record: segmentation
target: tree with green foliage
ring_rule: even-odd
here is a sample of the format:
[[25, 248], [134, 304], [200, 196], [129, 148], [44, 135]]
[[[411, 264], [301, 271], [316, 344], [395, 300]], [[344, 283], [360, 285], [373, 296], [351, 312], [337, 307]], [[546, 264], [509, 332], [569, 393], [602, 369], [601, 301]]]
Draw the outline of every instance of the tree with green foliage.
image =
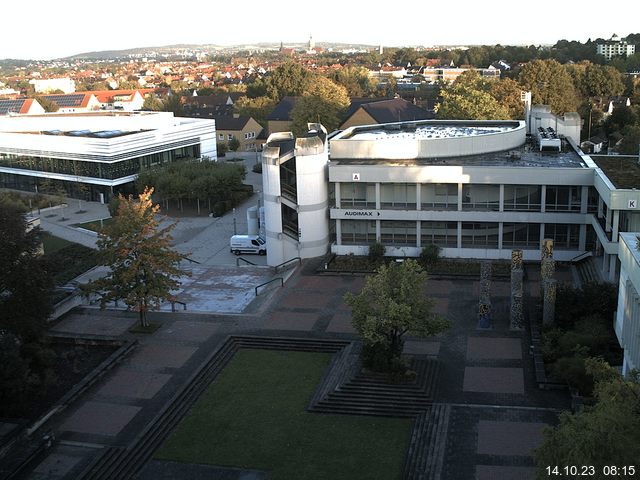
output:
[[240, 141], [237, 138], [233, 137], [232, 139], [228, 141], [228, 144], [227, 144], [230, 151], [235, 152], [239, 149], [240, 145]]
[[613, 477], [603, 472], [603, 467], [617, 465], [619, 473], [622, 466], [634, 465], [638, 474], [637, 461], [640, 455], [640, 377], [636, 371], [628, 380], [624, 378], [604, 361], [596, 359], [587, 359], [586, 364], [587, 371], [595, 380], [595, 395], [596, 403], [575, 414], [565, 412], [560, 415], [560, 422], [557, 427], [545, 429], [545, 441], [536, 451], [537, 479], [549, 479], [548, 466], [579, 465], [595, 467], [594, 475], [588, 477], [605, 480]]
[[524, 119], [524, 104], [521, 98], [521, 94], [524, 89], [518, 82], [509, 78], [504, 78], [500, 80], [493, 80], [489, 82], [489, 92], [494, 99], [498, 102], [498, 104], [506, 108], [509, 116], [504, 118], [515, 119]]
[[[426, 274], [416, 261], [409, 259], [401, 263], [394, 262], [380, 267], [375, 275], [367, 277], [364, 287], [357, 295], [350, 293], [345, 294], [345, 301], [352, 309], [352, 324], [363, 338], [365, 344], [364, 359], [368, 366], [384, 370], [393, 370], [400, 361], [404, 343], [403, 336], [408, 333], [420, 337], [426, 337], [438, 334], [448, 328], [448, 321], [433, 312], [434, 301], [426, 296], [425, 289]], [[368, 360], [367, 352], [376, 352]]]
[[571, 76], [564, 65], [555, 60], [534, 60], [524, 65], [519, 75], [518, 81], [527, 90], [532, 92], [532, 100], [534, 104], [540, 104], [549, 105], [554, 114], [563, 114], [566, 112], [573, 112], [577, 110], [579, 103], [579, 99], [574, 86]]
[[269, 96], [260, 96], [255, 98], [251, 98], [247, 96], [244, 96], [239, 98], [237, 102], [234, 105], [234, 111], [240, 115], [251, 117], [259, 123], [263, 128], [267, 128], [267, 117], [272, 111], [276, 104]]
[[291, 113], [292, 125], [292, 129], [295, 134], [299, 135], [307, 132], [307, 123], [322, 123], [328, 131], [332, 131], [338, 128], [343, 115], [349, 105], [349, 98], [346, 89], [325, 77], [318, 77], [311, 81], [303, 92], [303, 96], [296, 104]]
[[442, 89], [440, 93], [441, 101], [437, 106], [437, 117], [443, 119], [497, 120], [509, 118], [509, 112], [507, 108], [499, 103], [490, 93], [490, 86], [487, 81], [483, 80], [476, 71], [470, 70], [462, 74], [453, 82]]
[[349, 65], [338, 70], [331, 76], [332, 80], [346, 88], [349, 97], [369, 97], [375, 94], [377, 87], [377, 82], [371, 77], [370, 77], [368, 69], [362, 66]]
[[145, 99], [143, 103], [142, 110], [151, 111], [162, 111], [164, 106], [162, 101], [154, 94], [149, 94]]
[[619, 153], [629, 155], [638, 155], [639, 151], [640, 141], [640, 125], [627, 125], [622, 129], [621, 133], [623, 137], [618, 148]]
[[298, 63], [290, 61], [279, 66], [269, 75], [265, 77], [266, 90], [266, 94], [277, 103], [285, 96], [298, 96], [302, 95], [308, 85], [309, 81], [318, 76]]
[[52, 100], [45, 97], [39, 96], [34, 99], [43, 107], [43, 109], [48, 113], [57, 112], [59, 109], [59, 105], [55, 102]]
[[178, 266], [184, 257], [171, 247], [171, 232], [175, 227], [175, 223], [162, 226], [156, 215], [160, 206], [152, 204], [151, 195], [154, 189], [146, 188], [136, 202], [130, 195], [127, 199], [121, 195], [118, 210], [118, 215], [100, 232], [97, 244], [103, 265], [109, 266], [110, 270], [107, 276], [96, 280], [87, 285], [87, 291], [98, 294], [102, 309], [110, 302], [121, 300], [130, 308], [138, 312], [141, 327], [149, 327], [147, 313], [160, 307], [162, 302], [175, 299], [172, 293], [180, 286], [180, 277], [188, 274]]

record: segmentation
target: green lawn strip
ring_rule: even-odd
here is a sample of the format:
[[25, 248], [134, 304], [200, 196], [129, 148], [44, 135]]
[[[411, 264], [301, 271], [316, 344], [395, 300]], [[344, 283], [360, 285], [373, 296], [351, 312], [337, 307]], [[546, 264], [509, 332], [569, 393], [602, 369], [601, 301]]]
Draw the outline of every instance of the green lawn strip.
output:
[[404, 457], [411, 431], [412, 420], [358, 416], [326, 415], [306, 412], [305, 408], [330, 360], [330, 354], [297, 352], [283, 352], [247, 349], [238, 351], [232, 361], [198, 401], [191, 411], [156, 453], [156, 458], [191, 463], [202, 463], [272, 471], [272, 479], [388, 479], [400, 478]]
[[65, 247], [74, 244], [66, 240], [46, 233], [42, 233], [41, 237], [44, 250], [45, 254], [49, 255], [58, 251]]
[[43, 234], [42, 238], [46, 259], [47, 257], [49, 270], [53, 278], [54, 285], [60, 286], [65, 284], [71, 280], [92, 268], [98, 264], [98, 252], [92, 249], [48, 234]]
[[105, 226], [109, 225], [113, 221], [112, 218], [106, 218], [101, 221], [99, 220], [77, 224], [74, 226], [77, 227], [82, 228], [93, 231], [98, 232]]

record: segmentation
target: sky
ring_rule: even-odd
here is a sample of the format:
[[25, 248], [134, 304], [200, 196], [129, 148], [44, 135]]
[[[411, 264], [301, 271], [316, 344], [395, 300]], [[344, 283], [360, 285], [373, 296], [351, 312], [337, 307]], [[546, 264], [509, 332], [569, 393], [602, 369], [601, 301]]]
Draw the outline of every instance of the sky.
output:
[[389, 46], [412, 46], [494, 44], [511, 45], [552, 44], [561, 39], [584, 41], [590, 38], [608, 38], [615, 33], [622, 37], [632, 33], [640, 33], [640, 0], [619, 0], [611, 10], [600, 0], [570, 0], [527, 2], [520, 0], [452, 0], [438, 1], [416, 0], [367, 2], [327, 0], [317, 2], [294, 0], [245, 0], [237, 3], [220, 0], [190, 0], [186, 2], [149, 2], [113, 0], [109, 2], [88, 2], [84, 0], [33, 0], [24, 4], [28, 9], [16, 15], [20, 20], [4, 22], [0, 34], [0, 58], [51, 59], [87, 52], [180, 44], [211, 44], [228, 45], [264, 42], [304, 43], [312, 36], [316, 42], [339, 42]]

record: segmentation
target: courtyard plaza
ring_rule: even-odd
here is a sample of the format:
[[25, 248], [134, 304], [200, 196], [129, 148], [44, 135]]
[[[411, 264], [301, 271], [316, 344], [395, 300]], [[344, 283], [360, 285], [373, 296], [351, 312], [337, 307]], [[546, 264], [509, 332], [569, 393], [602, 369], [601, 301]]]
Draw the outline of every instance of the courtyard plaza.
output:
[[[160, 324], [158, 330], [147, 336], [128, 332], [138, 321], [134, 312], [78, 308], [51, 327], [53, 333], [64, 335], [134, 338], [140, 343], [131, 355], [116, 366], [83, 396], [60, 415], [52, 419], [47, 427], [56, 432], [57, 442], [29, 476], [33, 480], [75, 478], [104, 448], [130, 445], [162, 409], [190, 379], [212, 352], [221, 346], [230, 335], [250, 335], [293, 338], [359, 340], [351, 324], [351, 312], [343, 299], [345, 292], [358, 292], [364, 284], [363, 276], [317, 275], [314, 262], [305, 262], [284, 285], [258, 296], [239, 313], [153, 312], [149, 319]], [[435, 478], [446, 479], [534, 479], [533, 449], [541, 443], [543, 427], [556, 423], [559, 411], [569, 405], [565, 392], [539, 390], [535, 381], [527, 333], [509, 331], [508, 307], [510, 288], [508, 279], [493, 279], [491, 290], [493, 313], [492, 329], [477, 330], [478, 278], [429, 278], [428, 292], [435, 302], [435, 311], [451, 319], [452, 329], [437, 337], [427, 339], [407, 338], [404, 353], [438, 360], [439, 369], [433, 399], [434, 405], [446, 405], [446, 420], [435, 441], [443, 447]], [[167, 468], [173, 478], [193, 478], [198, 466], [169, 463], [163, 467], [154, 459], [142, 469], [140, 478], [156, 478], [154, 472]], [[534, 265], [526, 265], [526, 308], [531, 311], [539, 300], [539, 276]], [[251, 469], [208, 467], [207, 473], [219, 472], [221, 478], [265, 478], [266, 473]], [[571, 281], [570, 273], [558, 269], [559, 281]]]

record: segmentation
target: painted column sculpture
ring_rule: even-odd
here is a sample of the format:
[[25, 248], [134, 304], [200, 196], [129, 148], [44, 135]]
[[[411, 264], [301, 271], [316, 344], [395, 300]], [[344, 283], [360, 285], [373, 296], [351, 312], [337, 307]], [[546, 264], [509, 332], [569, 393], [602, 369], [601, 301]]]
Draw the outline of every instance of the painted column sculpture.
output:
[[522, 263], [523, 259], [523, 254], [522, 250], [512, 250], [511, 275], [511, 293], [510, 316], [510, 330], [521, 330], [523, 327], [523, 267]]
[[555, 261], [553, 258], [553, 239], [544, 239], [543, 242], [541, 256], [541, 292], [543, 304], [543, 324], [550, 324], [554, 322], [555, 318], [555, 305], [557, 285], [557, 281], [553, 278], [555, 273]]
[[554, 323], [555, 319], [555, 307], [557, 287], [557, 280], [553, 279], [549, 279], [545, 284], [544, 292], [543, 311], [543, 323], [545, 325]]
[[483, 329], [487, 329], [491, 328], [491, 306], [490, 295], [491, 277], [492, 265], [490, 261], [483, 261], [480, 265], [480, 292], [479, 305], [478, 328]]

